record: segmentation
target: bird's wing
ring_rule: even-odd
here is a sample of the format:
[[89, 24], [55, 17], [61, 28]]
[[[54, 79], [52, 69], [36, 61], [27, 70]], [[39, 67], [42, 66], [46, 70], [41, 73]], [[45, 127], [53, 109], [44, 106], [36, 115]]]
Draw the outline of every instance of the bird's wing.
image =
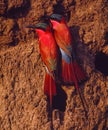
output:
[[72, 51], [72, 46], [67, 44], [65, 40], [64, 41], [64, 37], [63, 37], [57, 33], [55, 31], [55, 36], [58, 46], [70, 57], [71, 57]]

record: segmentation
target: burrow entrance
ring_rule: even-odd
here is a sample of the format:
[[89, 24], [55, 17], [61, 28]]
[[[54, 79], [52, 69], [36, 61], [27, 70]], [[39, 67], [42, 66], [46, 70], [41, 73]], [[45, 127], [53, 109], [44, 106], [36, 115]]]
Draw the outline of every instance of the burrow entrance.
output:
[[108, 56], [105, 54], [101, 52], [98, 52], [95, 58], [95, 65], [96, 69], [100, 71], [100, 72], [106, 76], [108, 76]]

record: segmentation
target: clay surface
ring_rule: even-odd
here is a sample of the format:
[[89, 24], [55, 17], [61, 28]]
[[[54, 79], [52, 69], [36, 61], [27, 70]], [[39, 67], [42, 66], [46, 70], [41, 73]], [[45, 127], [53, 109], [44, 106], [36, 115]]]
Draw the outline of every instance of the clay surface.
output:
[[108, 4], [107, 0], [0, 0], [0, 130], [52, 130], [49, 115], [49, 103], [46, 96], [43, 91], [43, 86], [45, 74], [45, 67], [40, 57], [39, 46], [37, 37], [34, 31], [30, 29], [24, 28], [30, 24], [35, 24], [39, 22], [43, 16], [52, 14], [53, 12], [58, 13], [64, 14], [71, 31], [73, 39], [73, 42], [77, 57], [79, 63], [82, 67], [86, 73], [88, 78], [86, 82], [85, 82], [80, 85], [81, 92], [87, 103], [86, 110], [88, 112], [85, 112], [74, 86], [68, 88], [62, 87], [62, 90], [57, 90], [61, 92], [56, 99], [60, 105], [56, 106], [57, 105], [55, 102], [55, 108], [53, 111], [53, 126], [54, 130], [108, 130]]

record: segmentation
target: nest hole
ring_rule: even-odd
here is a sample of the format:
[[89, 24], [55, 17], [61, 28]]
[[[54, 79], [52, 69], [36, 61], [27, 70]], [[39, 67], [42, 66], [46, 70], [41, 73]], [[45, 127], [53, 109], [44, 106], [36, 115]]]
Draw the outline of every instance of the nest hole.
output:
[[99, 52], [96, 54], [95, 61], [95, 68], [99, 71], [106, 76], [108, 76], [108, 56], [105, 54], [101, 52]]

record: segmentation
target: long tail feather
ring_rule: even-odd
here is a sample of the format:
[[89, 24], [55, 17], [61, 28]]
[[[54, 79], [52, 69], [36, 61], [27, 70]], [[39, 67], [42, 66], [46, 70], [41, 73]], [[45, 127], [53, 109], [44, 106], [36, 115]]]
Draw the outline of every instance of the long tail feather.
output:
[[86, 79], [86, 75], [85, 74], [81, 69], [77, 62], [75, 60], [74, 62], [72, 61], [69, 63], [68, 63], [64, 61], [62, 61], [62, 77], [65, 85], [66, 84], [73, 85], [74, 84], [78, 94], [82, 103], [82, 105], [84, 109], [86, 117], [87, 117], [87, 107], [86, 102], [83, 97], [81, 93], [79, 88], [78, 83], [79, 82]]
[[53, 129], [53, 125], [52, 116], [52, 108], [53, 96], [57, 95], [56, 94], [56, 84], [54, 79], [50, 74], [46, 73], [45, 77], [44, 86], [44, 93], [49, 96], [50, 104], [50, 115], [51, 125], [51, 129]]
[[[71, 64], [71, 65], [73, 69], [73, 74], [75, 86], [80, 99], [85, 112], [86, 119], [87, 117], [88, 119], [87, 115], [87, 111], [88, 107], [85, 100], [82, 95], [80, 91], [80, 89], [78, 85], [78, 79], [77, 81], [78, 75], [79, 73], [80, 78], [83, 78], [81, 79], [85, 78], [85, 76], [81, 69], [79, 67], [76, 61], [75, 64]], [[76, 67], [76, 68], [75, 69], [75, 67]], [[76, 72], [77, 72], [77, 73], [76, 74]], [[85, 105], [86, 105], [86, 106], [85, 107]]]
[[49, 96], [50, 100], [50, 106], [52, 106], [52, 98], [55, 94], [56, 96], [56, 84], [52, 76], [47, 73], [46, 74], [44, 84], [44, 93]]
[[88, 107], [84, 98], [83, 98], [78, 85], [77, 81], [76, 80], [75, 85], [76, 89], [80, 99], [84, 110], [85, 112], [86, 119], [88, 119], [88, 114], [87, 116], [88, 112], [87, 114]]

